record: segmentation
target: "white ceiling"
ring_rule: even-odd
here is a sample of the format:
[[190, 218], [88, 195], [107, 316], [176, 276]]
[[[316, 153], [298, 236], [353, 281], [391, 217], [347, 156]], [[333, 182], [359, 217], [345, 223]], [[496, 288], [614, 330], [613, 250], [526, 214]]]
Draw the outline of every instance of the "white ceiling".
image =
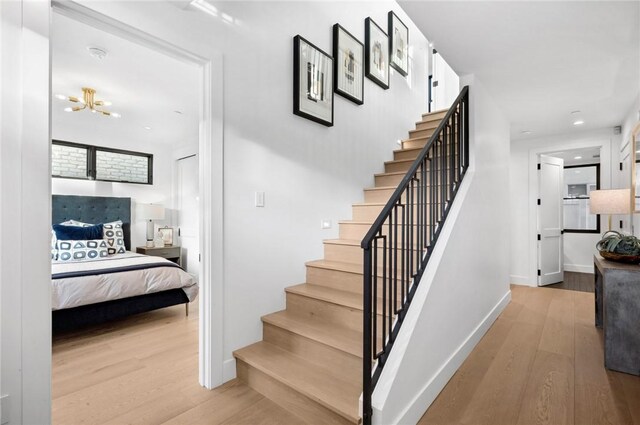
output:
[[[590, 1], [469, 1], [435, 2], [399, 1], [403, 8], [443, 57], [459, 75], [475, 74], [501, 105], [511, 123], [512, 140], [531, 138], [620, 125], [625, 117], [631, 110], [640, 90], [640, 2]], [[573, 127], [571, 112], [581, 110], [586, 124]], [[525, 130], [530, 130], [532, 134], [521, 134]]]
[[[96, 99], [113, 102], [106, 110], [120, 113], [122, 118], [113, 118], [91, 113], [86, 110], [78, 112], [64, 112], [64, 107], [71, 106], [70, 102], [52, 98], [53, 137], [60, 133], [83, 134], [84, 130], [100, 134], [102, 140], [116, 139], [180, 145], [197, 140], [199, 129], [199, 103], [200, 71], [197, 66], [181, 62], [152, 50], [54, 13], [52, 29], [52, 93], [82, 97], [81, 88], [87, 86], [96, 89]], [[102, 60], [90, 56], [87, 46], [98, 46], [108, 51], [108, 55]], [[71, 140], [80, 143], [84, 140]]]

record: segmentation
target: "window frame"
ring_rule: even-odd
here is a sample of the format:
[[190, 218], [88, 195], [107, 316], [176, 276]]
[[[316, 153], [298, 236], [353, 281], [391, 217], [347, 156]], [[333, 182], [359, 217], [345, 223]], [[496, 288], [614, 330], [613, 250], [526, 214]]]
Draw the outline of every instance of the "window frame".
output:
[[[87, 152], [87, 174], [86, 178], [55, 175], [52, 174], [52, 178], [57, 178], [77, 180], [102, 181], [106, 182], [132, 184], [153, 185], [153, 154], [99, 146], [66, 141], [62, 140], [52, 139], [52, 145], [57, 145], [85, 149]], [[147, 168], [147, 182], [138, 182], [121, 180], [97, 179], [97, 151], [135, 156], [147, 158], [148, 163]]]
[[[600, 214], [596, 214], [596, 229], [576, 229], [564, 228], [563, 230], [564, 233], [589, 234], [600, 234], [601, 230], [600, 219]], [[565, 166], [562, 168], [567, 169], [571, 169], [592, 167], [596, 167], [596, 190], [600, 190], [601, 177], [600, 175], [601, 163], [596, 163], [594, 164], [585, 164]], [[571, 199], [577, 199], [575, 198], [567, 198], [563, 197], [563, 201]]]

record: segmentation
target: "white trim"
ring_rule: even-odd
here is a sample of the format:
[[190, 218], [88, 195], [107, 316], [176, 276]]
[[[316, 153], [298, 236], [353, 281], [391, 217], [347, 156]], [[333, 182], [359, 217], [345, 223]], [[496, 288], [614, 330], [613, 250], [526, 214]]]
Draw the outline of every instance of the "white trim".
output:
[[224, 361], [223, 370], [223, 378], [224, 382], [226, 382], [236, 378], [236, 363], [235, 356], [234, 358], [228, 359]]
[[533, 280], [528, 276], [518, 275], [510, 275], [510, 284], [529, 286], [533, 287], [537, 286], [537, 279]]
[[202, 386], [211, 389], [223, 383], [223, 361], [224, 337], [223, 333], [224, 291], [223, 249], [224, 245], [223, 210], [223, 57], [215, 53], [205, 58], [108, 16], [95, 11], [72, 1], [53, 0], [52, 5], [55, 12], [79, 21], [187, 63], [199, 65], [203, 69], [200, 137], [199, 141], [200, 175], [200, 244], [201, 260], [199, 310], [199, 381]]
[[417, 423], [423, 415], [427, 407], [430, 406], [445, 386], [489, 329], [511, 300], [511, 291], [509, 290], [492, 309], [471, 333], [435, 374], [432, 378], [408, 405], [404, 411], [391, 423], [402, 424]]
[[574, 272], [593, 274], [594, 274], [594, 268], [593, 264], [587, 265], [565, 264], [564, 267], [565, 271]]

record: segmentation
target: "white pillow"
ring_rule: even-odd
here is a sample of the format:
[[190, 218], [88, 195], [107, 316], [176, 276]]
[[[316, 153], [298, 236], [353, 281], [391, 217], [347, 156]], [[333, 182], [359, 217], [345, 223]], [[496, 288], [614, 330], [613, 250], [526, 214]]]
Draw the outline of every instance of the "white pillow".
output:
[[[52, 228], [51, 247], [51, 260], [58, 260], [58, 256], [57, 237], [54, 230]], [[73, 220], [69, 220], [64, 222], [60, 223], [61, 225], [70, 226], [85, 227], [89, 227], [94, 224], [84, 223], [79, 221]]]
[[103, 224], [103, 237], [106, 242], [108, 247], [109, 255], [120, 254], [126, 253], [126, 250], [124, 240], [123, 225], [122, 221], [118, 220], [118, 221]]
[[103, 239], [99, 239], [95, 240], [59, 240], [57, 245], [58, 247], [58, 262], [65, 262], [89, 261], [109, 256], [107, 242]]

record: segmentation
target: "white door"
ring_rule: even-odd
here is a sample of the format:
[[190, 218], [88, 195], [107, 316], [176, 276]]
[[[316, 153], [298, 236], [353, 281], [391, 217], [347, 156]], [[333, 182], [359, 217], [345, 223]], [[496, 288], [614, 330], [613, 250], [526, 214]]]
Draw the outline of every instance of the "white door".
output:
[[182, 264], [189, 273], [197, 276], [199, 273], [199, 215], [198, 198], [199, 186], [198, 155], [195, 155], [177, 160], [177, 214], [178, 232], [182, 249]]
[[563, 186], [564, 168], [562, 159], [541, 155], [539, 170], [538, 231], [538, 285], [541, 286], [556, 283], [563, 281]]

